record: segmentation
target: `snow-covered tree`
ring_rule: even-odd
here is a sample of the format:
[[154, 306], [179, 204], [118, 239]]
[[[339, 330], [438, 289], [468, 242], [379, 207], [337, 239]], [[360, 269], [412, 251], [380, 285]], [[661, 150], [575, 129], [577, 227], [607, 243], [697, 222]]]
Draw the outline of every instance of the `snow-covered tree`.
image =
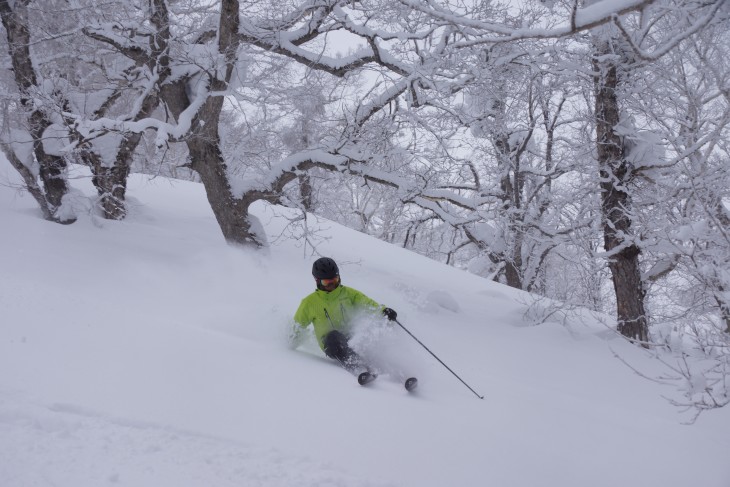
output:
[[6, 43], [5, 47], [13, 76], [4, 76], [6, 94], [3, 101], [3, 126], [0, 135], [0, 146], [8, 159], [22, 177], [26, 188], [38, 203], [44, 218], [61, 223], [73, 223], [75, 216], [62, 207], [69, 188], [66, 172], [67, 161], [60, 149], [64, 146], [63, 121], [59, 114], [58, 102], [63, 103], [63, 97], [55, 88], [54, 84], [38, 73], [38, 67], [33, 63], [32, 40], [32, 23], [28, 0], [21, 0], [14, 2], [0, 2], [0, 17], [5, 30]]

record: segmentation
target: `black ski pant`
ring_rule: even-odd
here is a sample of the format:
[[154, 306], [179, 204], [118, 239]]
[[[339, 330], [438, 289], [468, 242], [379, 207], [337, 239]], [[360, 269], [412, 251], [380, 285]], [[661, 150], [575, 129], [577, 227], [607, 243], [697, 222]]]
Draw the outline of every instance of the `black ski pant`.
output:
[[325, 354], [329, 357], [338, 361], [344, 368], [353, 373], [358, 373], [363, 372], [367, 369], [362, 358], [348, 345], [348, 336], [337, 330], [333, 330], [324, 336], [323, 341]]

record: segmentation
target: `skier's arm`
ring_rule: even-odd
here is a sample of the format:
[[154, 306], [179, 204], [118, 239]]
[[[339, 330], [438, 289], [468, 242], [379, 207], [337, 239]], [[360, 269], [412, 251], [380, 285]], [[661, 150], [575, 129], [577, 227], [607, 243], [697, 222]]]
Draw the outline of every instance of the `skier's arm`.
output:
[[385, 307], [378, 303], [367, 296], [363, 293], [354, 289], [350, 288], [352, 302], [359, 307], [365, 308], [366, 309], [381, 310]]
[[395, 320], [398, 314], [392, 309], [378, 303], [373, 300], [364, 294], [356, 290], [353, 290], [353, 300], [355, 304], [365, 307], [373, 309], [375, 311], [379, 311], [382, 313], [391, 321]]
[[295, 349], [303, 343], [305, 329], [299, 324], [292, 320], [289, 325], [287, 336], [287, 343], [290, 349]]
[[374, 311], [378, 311], [382, 312], [385, 306], [373, 300], [363, 293], [354, 289], [350, 288], [350, 290], [352, 293], [352, 302], [359, 307], [366, 309], [371, 309]]
[[294, 316], [294, 317], [290, 325], [288, 336], [288, 345], [293, 349], [298, 347], [302, 342], [305, 330], [312, 321], [312, 320], [308, 312], [308, 308], [303, 300]]
[[297, 326], [298, 324], [300, 328], [306, 328], [312, 321], [310, 314], [308, 311], [308, 307], [305, 299], [301, 303], [294, 316], [294, 321]]

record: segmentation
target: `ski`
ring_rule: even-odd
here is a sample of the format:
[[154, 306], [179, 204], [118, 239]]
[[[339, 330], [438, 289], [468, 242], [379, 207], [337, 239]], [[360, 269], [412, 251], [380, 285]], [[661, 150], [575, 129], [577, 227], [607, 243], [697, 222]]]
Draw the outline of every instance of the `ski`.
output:
[[[362, 386], [368, 384], [376, 379], [378, 375], [372, 372], [367, 371], [360, 373], [357, 377], [358, 383]], [[418, 379], [415, 377], [408, 377], [403, 383], [406, 391], [411, 392], [417, 388], [418, 384]]]
[[367, 371], [359, 374], [357, 378], [359, 384], [361, 385], [365, 385], [371, 382], [377, 378], [377, 375], [373, 373]]

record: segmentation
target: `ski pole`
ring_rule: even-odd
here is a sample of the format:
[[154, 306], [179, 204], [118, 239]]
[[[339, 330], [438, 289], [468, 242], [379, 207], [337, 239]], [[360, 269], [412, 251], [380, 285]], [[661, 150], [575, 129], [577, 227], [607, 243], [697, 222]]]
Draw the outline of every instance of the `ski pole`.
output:
[[437, 356], [427, 347], [414, 335], [402, 324], [396, 319], [394, 321], [407, 333], [427, 351], [437, 360], [463, 384], [473, 393], [480, 399], [484, 399], [484, 396], [480, 395], [462, 379], [450, 368]]

